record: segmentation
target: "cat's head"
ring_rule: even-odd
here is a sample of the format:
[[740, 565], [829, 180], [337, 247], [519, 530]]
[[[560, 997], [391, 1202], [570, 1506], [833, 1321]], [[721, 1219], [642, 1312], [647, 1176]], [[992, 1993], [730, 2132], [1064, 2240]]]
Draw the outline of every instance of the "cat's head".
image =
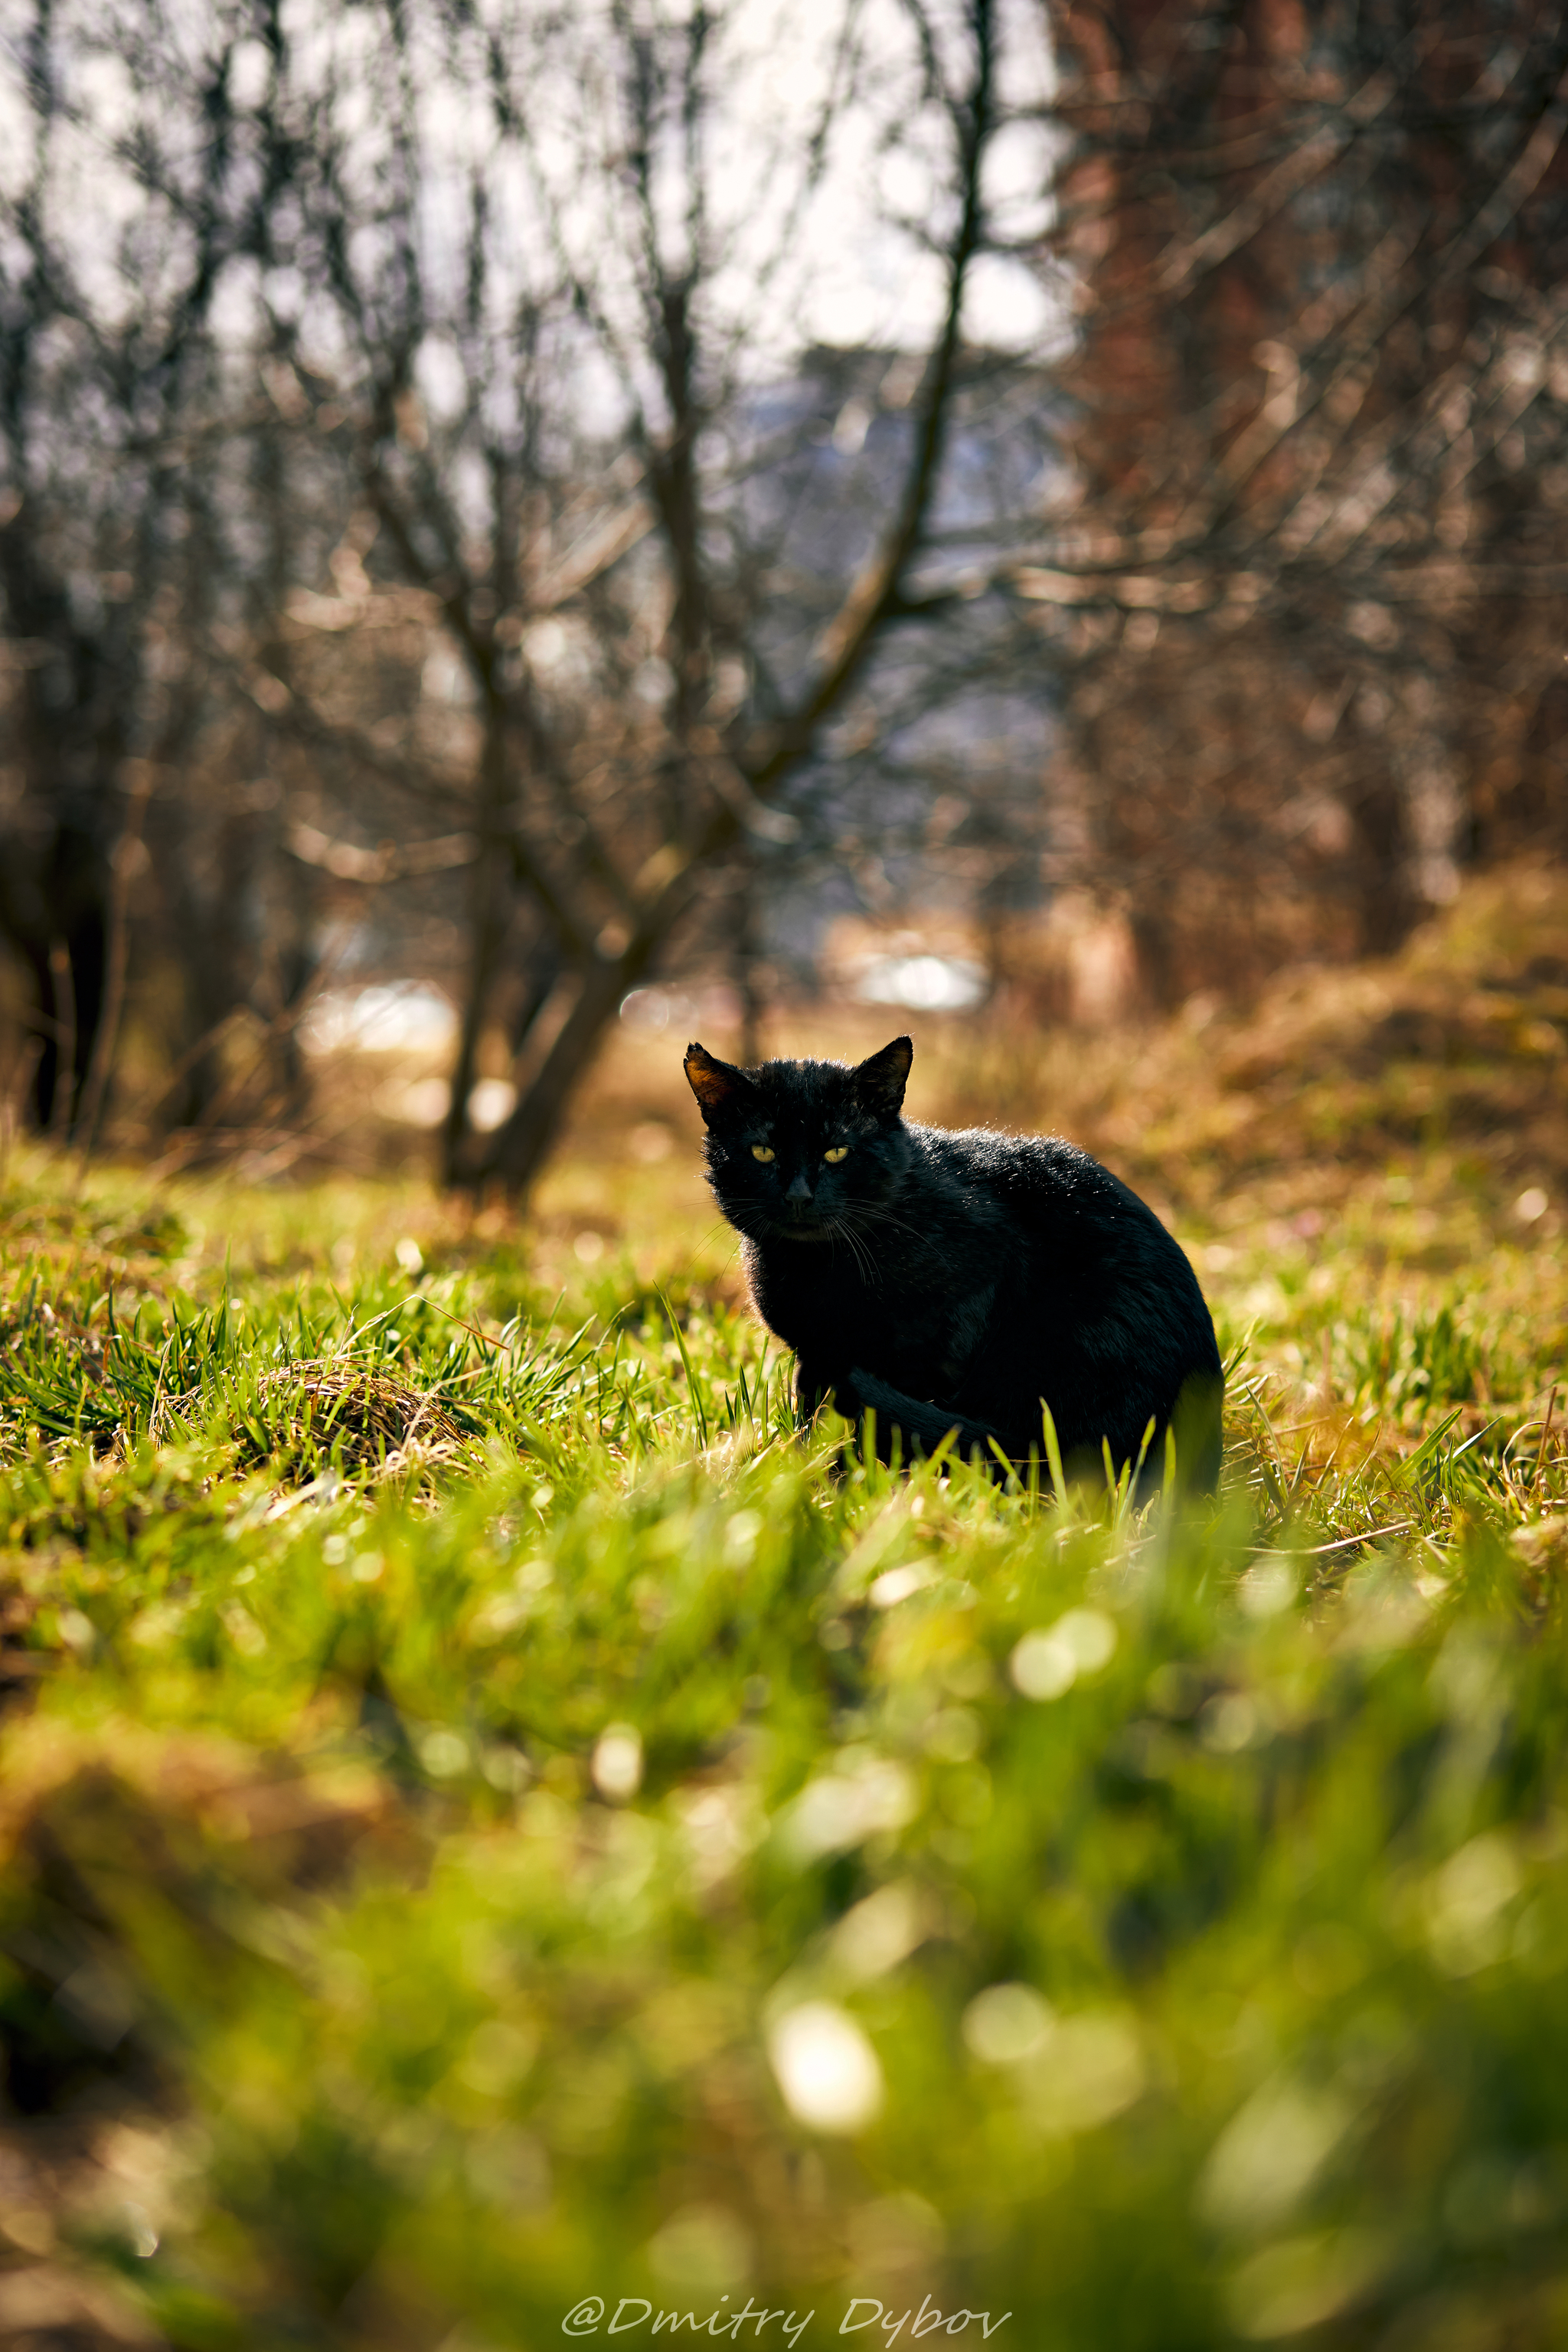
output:
[[856, 1066], [819, 1060], [776, 1060], [748, 1070], [721, 1062], [698, 1043], [688, 1046], [684, 1067], [707, 1128], [706, 1158], [710, 1182], [724, 1214], [739, 1231], [755, 1240], [830, 1241], [846, 1223], [858, 1232], [868, 1225], [899, 1189], [912, 1147], [900, 1113], [914, 1048], [904, 1035]]

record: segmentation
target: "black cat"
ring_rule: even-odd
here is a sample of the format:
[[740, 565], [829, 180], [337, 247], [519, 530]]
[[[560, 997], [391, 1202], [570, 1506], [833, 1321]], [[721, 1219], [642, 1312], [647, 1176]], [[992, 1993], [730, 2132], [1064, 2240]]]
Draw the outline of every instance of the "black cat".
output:
[[1211, 1318], [1187, 1258], [1148, 1207], [1103, 1167], [1063, 1139], [906, 1124], [900, 1111], [914, 1048], [901, 1036], [856, 1067], [821, 1060], [772, 1061], [749, 1071], [717, 1061], [698, 1043], [688, 1047], [684, 1068], [704, 1116], [709, 1181], [726, 1218], [741, 1233], [752, 1299], [766, 1325], [796, 1352], [796, 1402], [809, 1414], [829, 1391], [848, 1417], [874, 1411], [879, 1448], [927, 1454], [952, 1429], [963, 1454], [997, 1447], [1016, 1465], [1044, 1452], [1042, 1401], [1050, 1408], [1064, 1461], [1083, 1469], [1138, 1460], [1152, 1419], [1145, 1486], [1163, 1469], [1164, 1428], [1175, 1418], [1183, 1477], [1208, 1486], [1217, 1479], [1222, 1370]]

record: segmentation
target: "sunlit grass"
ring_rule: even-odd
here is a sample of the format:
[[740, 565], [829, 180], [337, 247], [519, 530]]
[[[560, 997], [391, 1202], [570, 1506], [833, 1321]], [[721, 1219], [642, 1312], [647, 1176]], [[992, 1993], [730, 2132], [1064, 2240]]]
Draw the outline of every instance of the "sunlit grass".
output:
[[740, 1308], [725, 1244], [679, 1194], [566, 1164], [535, 1223], [447, 1209], [410, 1184], [272, 1192], [94, 1173], [73, 1205], [57, 1162], [19, 1150], [0, 1213], [0, 2023], [12, 2169], [0, 2205], [0, 2293], [90, 2296], [177, 2347], [535, 2347], [595, 2294], [636, 2344], [659, 2312], [815, 2314], [802, 2341], [826, 2344], [852, 2305], [875, 2343], [905, 2310], [1011, 2314], [1001, 2340], [1062, 2352], [1314, 2340], [1441, 2351], [1557, 2343], [1567, 2314], [1568, 1764], [1562, 1584], [1568, 1564], [1563, 1363], [1568, 1290], [1559, 1207], [1521, 1219], [1514, 1166], [1480, 1181], [1450, 1158], [1331, 1171], [1312, 1208], [1297, 1162], [1193, 1176], [1179, 1216], [1234, 1360], [1221, 1493], [1202, 1505], [1006, 1485], [951, 1458], [900, 1475], [857, 1459], [841, 1423], [795, 1429], [785, 1359]]

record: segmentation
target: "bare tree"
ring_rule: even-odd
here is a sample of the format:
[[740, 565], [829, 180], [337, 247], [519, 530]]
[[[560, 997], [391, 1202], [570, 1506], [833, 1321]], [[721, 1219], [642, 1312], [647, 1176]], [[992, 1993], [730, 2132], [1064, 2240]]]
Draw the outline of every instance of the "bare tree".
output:
[[[100, 0], [53, 7], [39, 1], [0, 51], [20, 136], [0, 168], [0, 583], [5, 640], [0, 927], [35, 973], [36, 1108], [42, 1123], [68, 1132], [88, 1096], [100, 1107], [113, 1040], [98, 1033], [123, 1002], [132, 867], [153, 856], [143, 902], [163, 908], [159, 950], [183, 984], [185, 1043], [247, 1000], [264, 951], [246, 911], [258, 879], [254, 824], [247, 815], [246, 716], [205, 651], [214, 628], [258, 627], [280, 583], [255, 555], [257, 496], [243, 486], [279, 436], [268, 403], [236, 373], [217, 313], [251, 258], [268, 198], [266, 130], [236, 97], [255, 47], [249, 5], [216, 9], [196, 25], [179, 11]], [[216, 1063], [198, 1053], [184, 1066], [184, 1100], [199, 1105], [220, 1083]]]
[[[453, 0], [354, 12], [353, 37], [302, 57], [276, 37], [268, 106], [294, 159], [270, 227], [267, 333], [291, 367], [307, 425], [348, 445], [363, 512], [363, 561], [384, 589], [423, 597], [448, 647], [456, 702], [370, 714], [345, 629], [335, 686], [274, 666], [251, 680], [283, 733], [374, 778], [399, 833], [471, 834], [467, 963], [444, 1159], [448, 1179], [527, 1185], [598, 1042], [628, 992], [683, 940], [735, 924], [752, 852], [799, 835], [790, 794], [899, 633], [952, 620], [975, 586], [932, 530], [956, 403], [982, 397], [992, 362], [965, 344], [966, 296], [992, 236], [984, 193], [988, 154], [1007, 121], [997, 0], [913, 5], [868, 47], [864, 11], [847, 5], [824, 50], [807, 119], [726, 112], [735, 77], [770, 69], [747, 8], [523, 10], [483, 21]], [[931, 297], [924, 351], [885, 353], [870, 383], [880, 437], [874, 511], [841, 511], [805, 578], [790, 527], [803, 493], [782, 464], [801, 429], [773, 398], [806, 364], [795, 320], [824, 248], [810, 221], [839, 140], [852, 133], [885, 157], [918, 158], [923, 196], [905, 240]], [[505, 1019], [516, 1039], [516, 1109], [489, 1139], [465, 1123], [483, 1030]], [[989, 558], [1021, 534], [1014, 513]]]
[[1568, 575], [1568, 310], [1563, 303], [1568, 41], [1560, 12], [1526, 0], [1500, 9], [1375, 0], [1305, 11], [1251, 0], [1052, 3], [1067, 148], [1054, 253], [1075, 283], [1081, 340], [1067, 377], [1079, 404], [1075, 493], [1016, 581], [1058, 667], [1075, 761], [1065, 775], [1058, 872], [1087, 880], [1129, 919], [1148, 996], [1164, 1002], [1202, 982], [1250, 979], [1292, 953], [1391, 948], [1468, 857], [1562, 835], [1564, 713], [1557, 613]]

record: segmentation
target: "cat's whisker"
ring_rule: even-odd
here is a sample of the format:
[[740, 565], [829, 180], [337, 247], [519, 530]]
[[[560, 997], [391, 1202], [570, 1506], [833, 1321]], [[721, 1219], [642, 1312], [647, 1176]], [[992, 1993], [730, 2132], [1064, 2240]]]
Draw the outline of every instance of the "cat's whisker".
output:
[[837, 1243], [840, 1238], [844, 1240], [857, 1264], [860, 1263], [853, 1237], [845, 1224], [839, 1220], [830, 1220], [826, 1228], [829, 1237], [830, 1251], [836, 1249]]
[[858, 1271], [864, 1276], [868, 1269], [868, 1257], [847, 1221], [841, 1218], [828, 1220], [827, 1230], [835, 1244], [842, 1238]]
[[861, 1211], [854, 1219], [855, 1229], [864, 1239], [873, 1228], [904, 1235], [914, 1241], [921, 1241], [929, 1237], [919, 1225], [889, 1211]]
[[853, 1214], [858, 1229], [864, 1230], [874, 1225], [885, 1225], [890, 1229], [916, 1233], [921, 1229], [910, 1220], [901, 1216], [890, 1207], [880, 1204], [863, 1204], [858, 1206]]
[[[719, 1265], [717, 1271], [720, 1276], [728, 1273], [740, 1250], [740, 1238], [738, 1234]], [[697, 1251], [706, 1250], [724, 1229], [720, 1223], [700, 1237]], [[696, 1278], [698, 1271], [698, 1255], [695, 1251], [688, 1261], [684, 1270], [689, 1278]]]
[[831, 1236], [844, 1238], [857, 1265], [868, 1286], [872, 1288], [880, 1288], [880, 1284], [875, 1264], [868, 1250], [847, 1220], [837, 1218], [829, 1222], [827, 1229]]

